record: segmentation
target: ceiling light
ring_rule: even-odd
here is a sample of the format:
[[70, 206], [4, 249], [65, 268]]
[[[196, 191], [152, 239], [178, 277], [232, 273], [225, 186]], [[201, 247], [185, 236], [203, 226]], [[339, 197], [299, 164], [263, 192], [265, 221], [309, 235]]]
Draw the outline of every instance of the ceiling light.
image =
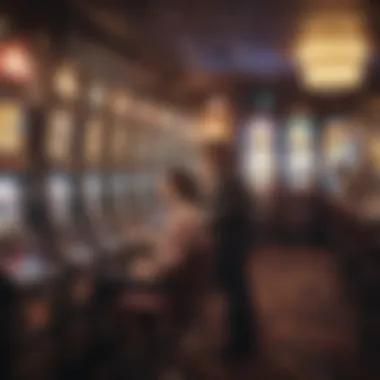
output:
[[304, 86], [308, 89], [314, 91], [344, 91], [354, 89], [363, 83], [367, 65], [370, 55], [370, 47], [360, 14], [354, 11], [346, 12], [326, 12], [315, 13], [304, 22], [301, 28], [294, 56]]

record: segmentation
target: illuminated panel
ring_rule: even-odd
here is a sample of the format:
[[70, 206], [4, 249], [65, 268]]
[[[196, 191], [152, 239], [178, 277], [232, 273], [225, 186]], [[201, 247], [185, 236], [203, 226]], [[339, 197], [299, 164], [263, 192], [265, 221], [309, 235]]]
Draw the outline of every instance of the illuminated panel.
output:
[[330, 121], [326, 126], [323, 138], [323, 147], [327, 185], [332, 191], [340, 191], [344, 177], [344, 172], [352, 170], [359, 164], [359, 140], [357, 135], [348, 123], [343, 120], [336, 119]]
[[0, 179], [0, 235], [4, 234], [11, 230], [16, 229], [20, 226], [22, 221], [21, 198], [21, 188], [15, 180], [7, 176], [2, 176]]
[[53, 219], [58, 225], [67, 225], [70, 221], [71, 218], [70, 213], [70, 205], [72, 194], [73, 189], [69, 181], [69, 179], [62, 175], [54, 175], [49, 177], [47, 185], [48, 189], [48, 195], [50, 206], [50, 212]]
[[24, 130], [22, 109], [19, 103], [10, 101], [0, 101], [0, 156], [5, 157], [18, 158], [24, 155], [25, 149], [25, 135]]
[[287, 131], [286, 145], [287, 147], [287, 175], [288, 183], [291, 188], [303, 188], [308, 186], [313, 179], [315, 167], [314, 144], [314, 132], [312, 122], [307, 118], [296, 118], [290, 122]]
[[249, 182], [253, 188], [259, 191], [263, 191], [271, 187], [275, 179], [276, 173], [276, 156], [275, 131], [274, 124], [271, 119], [264, 117], [260, 117], [251, 121], [251, 122], [248, 126], [248, 131], [246, 145], [245, 160], [245, 172]]
[[327, 126], [326, 131], [324, 138], [324, 147], [326, 166], [333, 167], [339, 166], [344, 160], [345, 152], [346, 135], [345, 128], [344, 124], [340, 122], [336, 121], [337, 122], [332, 122]]
[[103, 131], [103, 127], [102, 122], [98, 119], [93, 119], [88, 122], [86, 126], [85, 139], [85, 147], [84, 152], [85, 156], [85, 160], [87, 164], [96, 166], [100, 164], [102, 159], [102, 147]]
[[324, 149], [325, 163], [327, 167], [332, 167], [336, 168], [342, 166], [347, 166], [351, 167], [357, 164], [358, 160], [358, 146], [359, 140], [357, 135], [348, 123], [344, 123], [344, 121], [336, 120], [332, 120], [326, 127], [325, 133], [323, 141], [324, 145]]
[[72, 140], [74, 137], [74, 124], [73, 115], [68, 111], [64, 109], [57, 109], [52, 112], [50, 116], [48, 133], [47, 146], [48, 155], [54, 162], [59, 163], [67, 163], [70, 158], [71, 154]]

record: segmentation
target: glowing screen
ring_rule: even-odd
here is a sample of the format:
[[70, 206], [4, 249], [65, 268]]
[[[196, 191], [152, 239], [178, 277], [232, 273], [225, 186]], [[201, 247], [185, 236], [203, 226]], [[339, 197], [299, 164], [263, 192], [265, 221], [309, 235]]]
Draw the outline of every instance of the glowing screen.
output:
[[22, 199], [21, 188], [15, 179], [7, 176], [1, 176], [0, 179], [0, 235], [20, 226], [22, 218], [22, 209], [21, 205]]
[[287, 152], [287, 174], [288, 182], [291, 187], [300, 188], [307, 186], [313, 178], [315, 166], [314, 137], [314, 130], [311, 121], [307, 118], [298, 118], [300, 119], [291, 120], [288, 125], [286, 142]]
[[25, 134], [23, 130], [23, 115], [21, 106], [17, 102], [5, 101], [0, 101], [0, 151], [2, 155], [11, 156], [15, 156], [23, 154], [25, 145]]
[[248, 131], [245, 151], [245, 168], [244, 170], [248, 178], [249, 183], [257, 190], [263, 190], [269, 187], [274, 181], [276, 173], [276, 152], [275, 131], [273, 122], [267, 117], [253, 119], [248, 126]]

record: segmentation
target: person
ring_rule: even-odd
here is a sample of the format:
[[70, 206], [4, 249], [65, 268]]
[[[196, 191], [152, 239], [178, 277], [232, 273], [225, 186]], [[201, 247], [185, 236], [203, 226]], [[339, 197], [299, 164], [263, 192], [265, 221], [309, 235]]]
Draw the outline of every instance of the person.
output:
[[155, 225], [153, 228], [137, 233], [137, 240], [148, 240], [152, 248], [152, 259], [148, 271], [152, 277], [163, 277], [170, 274], [173, 271], [186, 259], [186, 255], [195, 250], [206, 240], [206, 233], [203, 213], [200, 201], [200, 191], [196, 180], [190, 172], [181, 168], [172, 168], [166, 172], [159, 186], [160, 195], [164, 208], [164, 212], [160, 212], [157, 218], [152, 218]]
[[229, 331], [228, 343], [224, 353], [224, 360], [234, 362], [246, 358], [254, 353], [256, 347], [254, 325], [255, 327], [253, 308], [251, 304], [244, 273], [253, 241], [253, 230], [251, 197], [237, 171], [235, 156], [232, 147], [222, 143], [215, 143], [204, 146], [203, 155], [203, 162], [208, 176], [209, 184], [214, 183], [212, 193], [210, 226], [214, 247], [215, 270], [217, 288], [223, 293], [227, 300]]

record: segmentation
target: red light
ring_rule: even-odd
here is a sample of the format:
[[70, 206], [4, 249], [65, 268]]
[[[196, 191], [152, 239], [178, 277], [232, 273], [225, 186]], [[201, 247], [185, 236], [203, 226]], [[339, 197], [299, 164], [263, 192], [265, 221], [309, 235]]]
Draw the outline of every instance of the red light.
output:
[[23, 44], [18, 42], [8, 43], [0, 44], [0, 76], [5, 78], [5, 79], [17, 82], [25, 82], [31, 79], [32, 75], [32, 62], [29, 51]]

